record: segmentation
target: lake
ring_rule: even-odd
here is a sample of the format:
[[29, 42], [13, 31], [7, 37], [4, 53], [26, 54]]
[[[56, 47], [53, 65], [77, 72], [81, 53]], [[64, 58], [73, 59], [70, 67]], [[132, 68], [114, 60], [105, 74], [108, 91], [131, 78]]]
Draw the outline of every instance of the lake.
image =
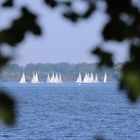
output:
[[91, 84], [86, 84], [80, 85], [72, 83], [58, 84], [29, 84], [7, 83], [1, 83], [0, 87], [6, 88], [16, 99], [17, 103], [17, 108], [18, 116], [16, 125], [12, 128], [7, 128], [1, 121], [0, 128], [0, 140], [94, 140], [96, 136], [103, 136], [107, 140], [136, 140], [140, 139], [140, 104], [130, 104], [124, 93], [118, 90], [118, 84], [114, 82], [109, 83]]

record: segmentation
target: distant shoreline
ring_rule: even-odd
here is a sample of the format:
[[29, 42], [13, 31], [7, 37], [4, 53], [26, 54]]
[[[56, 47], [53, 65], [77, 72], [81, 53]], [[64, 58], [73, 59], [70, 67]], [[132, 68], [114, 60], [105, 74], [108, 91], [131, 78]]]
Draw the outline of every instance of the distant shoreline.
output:
[[79, 72], [80, 72], [83, 77], [87, 71], [87, 73], [92, 73], [95, 75], [97, 72], [100, 81], [102, 81], [104, 76], [105, 71], [106, 72], [108, 76], [108, 80], [111, 81], [116, 81], [120, 79], [120, 70], [122, 65], [121, 63], [117, 64], [112, 68], [102, 67], [101, 68], [97, 67], [97, 63], [80, 63], [76, 64], [62, 63], [54, 63], [56, 64], [48, 63], [39, 63], [35, 64], [31, 63], [23, 67], [18, 65], [19, 64], [9, 64], [8, 66], [1, 70], [0, 75], [0, 81], [4, 82], [5, 81], [14, 81], [18, 82], [20, 79], [24, 71], [27, 81], [30, 81], [32, 77], [33, 72], [37, 72], [40, 80], [42, 81], [46, 81], [47, 76], [48, 72], [50, 75], [54, 72], [61, 73], [63, 81], [75, 81], [78, 76]]

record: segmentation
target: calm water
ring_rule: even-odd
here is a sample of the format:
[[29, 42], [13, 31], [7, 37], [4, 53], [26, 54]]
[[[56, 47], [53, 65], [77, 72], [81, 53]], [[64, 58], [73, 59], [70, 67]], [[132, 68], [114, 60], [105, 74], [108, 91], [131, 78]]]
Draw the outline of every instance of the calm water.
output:
[[117, 83], [98, 84], [88, 85], [83, 85], [79, 86], [76, 84], [54, 84], [50, 85], [44, 84], [26, 84], [8, 83], [6, 84], [0, 84], [9, 90], [16, 99], [18, 104], [17, 113], [18, 111], [18, 118], [17, 123], [15, 127], [11, 129], [6, 127], [1, 122], [0, 127], [0, 140], [64, 140], [94, 140], [95, 135], [100, 135], [104, 136], [108, 140], [140, 140], [140, 104], [133, 105], [128, 102], [124, 94], [117, 90]]

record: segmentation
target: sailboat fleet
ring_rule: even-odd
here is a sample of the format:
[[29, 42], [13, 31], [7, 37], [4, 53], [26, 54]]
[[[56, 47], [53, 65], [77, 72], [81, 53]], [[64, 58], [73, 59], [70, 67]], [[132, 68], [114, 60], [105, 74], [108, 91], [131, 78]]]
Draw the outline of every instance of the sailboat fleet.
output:
[[[53, 73], [51, 77], [49, 73], [48, 74], [47, 79], [47, 83], [63, 83], [62, 78], [60, 72], [59, 74], [57, 73]], [[31, 83], [41, 83], [43, 82], [39, 81], [38, 74], [37, 72], [33, 72], [32, 79], [31, 78]], [[19, 82], [20, 83], [28, 83], [25, 78], [25, 75], [24, 72]]]
[[[99, 75], [95, 74], [95, 78], [93, 74], [94, 73], [85, 73], [85, 75], [82, 81], [82, 78], [81, 73], [79, 73], [79, 75], [76, 81], [76, 83], [98, 83], [101, 81], [98, 80], [98, 76]], [[103, 83], [106, 83], [107, 81], [107, 74], [105, 73], [103, 81]]]
[[[102, 81], [100, 81], [98, 80], [98, 76], [96, 73], [94, 77], [93, 73], [85, 73], [84, 77], [83, 78], [82, 80], [82, 76], [80, 72], [75, 82], [79, 84], [86, 83], [98, 83]], [[52, 73], [52, 74], [51, 76], [48, 72], [47, 79], [47, 81], [45, 82], [50, 83], [57, 83], [55, 84], [59, 83], [63, 83], [62, 77], [60, 73]], [[33, 72], [33, 77], [32, 75], [31, 83], [43, 83], [39, 81], [38, 74], [37, 72]], [[27, 83], [25, 76], [25, 74], [23, 73], [21, 78], [19, 82], [20, 83], [25, 84], [23, 83]], [[102, 82], [104, 83], [108, 82], [107, 81], [107, 75], [105, 72], [104, 78]]]
[[31, 80], [31, 83], [41, 83], [38, 78], [38, 76], [37, 72], [34, 72]]
[[50, 76], [48, 72], [47, 83], [63, 83], [62, 78], [60, 72], [59, 74], [57, 73], [53, 73], [51, 77]]

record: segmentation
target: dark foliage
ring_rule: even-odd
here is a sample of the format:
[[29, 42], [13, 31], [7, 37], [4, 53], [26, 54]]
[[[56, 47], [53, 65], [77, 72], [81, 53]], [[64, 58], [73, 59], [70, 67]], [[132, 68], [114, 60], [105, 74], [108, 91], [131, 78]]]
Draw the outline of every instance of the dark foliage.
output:
[[122, 71], [123, 72], [122, 79], [120, 85], [121, 88], [123, 89], [127, 89], [128, 97], [132, 102], [135, 102], [138, 98], [140, 95], [140, 85], [139, 87], [140, 81], [140, 60], [139, 62], [140, 58], [140, 47], [138, 46], [132, 45], [131, 48], [130, 52], [131, 60], [129, 62], [125, 63], [123, 68]]
[[15, 121], [16, 116], [15, 118], [16, 115], [15, 108], [15, 103], [12, 98], [8, 95], [9, 94], [5, 92], [7, 91], [0, 91], [0, 117], [3, 121], [4, 120], [5, 123], [9, 125], [13, 124]]
[[55, 8], [58, 4], [58, 2], [54, 0], [45, 0], [45, 3], [52, 8]]
[[14, 20], [12, 26], [7, 29], [0, 31], [0, 44], [6, 43], [12, 46], [14, 46], [18, 43], [19, 43], [24, 39], [26, 32], [30, 32], [29, 31], [36, 35], [40, 35], [41, 33], [40, 27], [37, 25], [36, 20], [36, 16], [27, 10], [28, 9], [24, 7], [23, 6], [21, 10], [22, 14], [21, 17], [18, 19]]
[[13, 5], [13, 0], [5, 0], [5, 2], [1, 5], [4, 7], [12, 7]]
[[4, 56], [0, 54], [0, 68], [4, 67], [11, 59], [10, 57]]
[[97, 48], [93, 50], [92, 53], [98, 56], [99, 56], [100, 59], [99, 66], [101, 66], [105, 65], [111, 67], [113, 66], [112, 58], [112, 54], [108, 52], [104, 51], [99, 48]]

